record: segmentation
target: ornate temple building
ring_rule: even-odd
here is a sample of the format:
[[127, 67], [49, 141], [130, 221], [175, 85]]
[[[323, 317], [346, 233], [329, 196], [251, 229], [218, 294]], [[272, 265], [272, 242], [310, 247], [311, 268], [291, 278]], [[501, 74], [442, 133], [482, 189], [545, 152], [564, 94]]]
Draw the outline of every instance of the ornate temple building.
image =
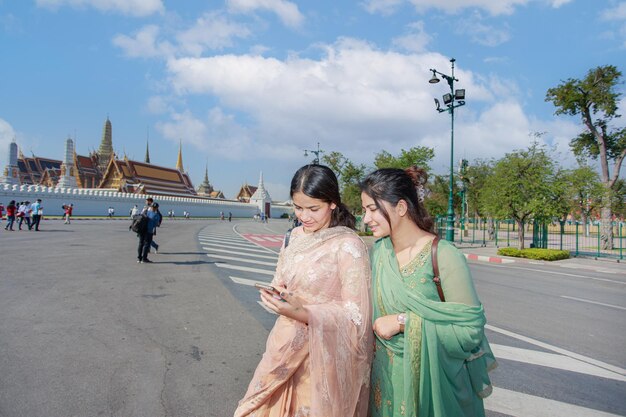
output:
[[0, 183], [19, 185], [41, 185], [49, 187], [90, 188], [106, 189], [129, 193], [180, 196], [196, 196], [202, 198], [224, 198], [223, 192], [214, 189], [208, 181], [208, 166], [204, 181], [197, 192], [183, 166], [182, 151], [182, 142], [179, 146], [176, 168], [168, 168], [151, 164], [147, 142], [144, 162], [130, 160], [126, 157], [118, 159], [113, 149], [112, 138], [112, 126], [108, 116], [103, 129], [102, 139], [98, 151], [90, 152], [88, 156], [79, 155], [75, 152], [74, 143], [69, 137], [66, 141], [65, 157], [63, 161], [34, 156], [27, 158], [19, 151], [14, 141], [10, 146], [9, 160]]
[[240, 190], [235, 198], [237, 200], [242, 202], [249, 203], [251, 198], [257, 190], [258, 187], [249, 185], [246, 182], [240, 189]]

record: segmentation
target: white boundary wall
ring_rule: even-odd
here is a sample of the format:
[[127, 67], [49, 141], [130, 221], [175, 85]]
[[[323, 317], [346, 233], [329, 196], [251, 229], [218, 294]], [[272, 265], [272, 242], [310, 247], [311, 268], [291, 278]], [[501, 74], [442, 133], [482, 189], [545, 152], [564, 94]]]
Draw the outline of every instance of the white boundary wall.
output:
[[[74, 205], [73, 216], [108, 216], [108, 207], [113, 207], [117, 216], [127, 216], [134, 205], [141, 209], [145, 204], [145, 199], [150, 196], [158, 203], [161, 213], [166, 217], [169, 210], [174, 210], [176, 217], [181, 217], [184, 211], [188, 211], [191, 217], [219, 217], [221, 211], [227, 216], [230, 211], [234, 217], [252, 218], [259, 210], [257, 204], [218, 199], [203, 199], [187, 197], [179, 197], [155, 195], [141, 195], [97, 189], [58, 188], [28, 185], [14, 185], [0, 184], [0, 201], [5, 207], [12, 199], [17, 202], [26, 201], [35, 202], [37, 198], [42, 199], [43, 215], [63, 215], [62, 205], [70, 203]], [[278, 218], [284, 213], [291, 213], [292, 209], [288, 206], [272, 205], [271, 210], [271, 218]]]

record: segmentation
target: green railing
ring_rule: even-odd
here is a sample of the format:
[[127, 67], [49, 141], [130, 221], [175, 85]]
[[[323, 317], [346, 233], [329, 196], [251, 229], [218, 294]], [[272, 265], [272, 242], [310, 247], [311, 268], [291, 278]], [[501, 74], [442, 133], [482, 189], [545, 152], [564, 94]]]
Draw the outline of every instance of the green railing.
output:
[[[566, 222], [562, 225], [558, 222], [549, 223], [543, 222], [531, 222], [524, 225], [524, 248], [532, 247], [568, 250], [573, 257], [583, 256], [602, 257], [609, 257], [623, 259], [624, 253], [626, 226], [623, 222], [613, 222], [613, 249], [604, 249], [599, 222], [589, 223], [585, 225], [579, 222]], [[466, 218], [463, 223], [457, 221], [455, 225], [455, 242], [459, 245], [467, 244], [485, 246], [508, 247], [518, 247], [520, 237], [517, 223], [511, 220], [480, 218]], [[435, 230], [441, 238], [445, 238], [446, 217], [438, 217], [435, 221]]]

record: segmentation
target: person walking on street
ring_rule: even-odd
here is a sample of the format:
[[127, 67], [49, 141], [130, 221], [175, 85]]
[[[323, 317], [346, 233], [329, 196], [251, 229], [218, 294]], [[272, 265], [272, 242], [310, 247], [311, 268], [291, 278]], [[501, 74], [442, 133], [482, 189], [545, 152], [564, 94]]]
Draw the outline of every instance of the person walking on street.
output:
[[11, 200], [7, 206], [6, 208], [7, 214], [7, 223], [4, 230], [8, 230], [13, 231], [13, 226], [15, 219], [16, 211], [17, 209], [15, 204], [15, 200]]
[[43, 212], [43, 208], [41, 205], [41, 199], [37, 199], [36, 202], [31, 205], [32, 220], [31, 229], [34, 228], [35, 231], [39, 231], [39, 227], [41, 219]]
[[144, 214], [147, 218], [145, 229], [138, 233], [139, 238], [137, 262], [140, 263], [151, 263], [148, 257], [155, 228], [158, 223], [158, 217], [159, 215], [155, 208], [151, 204]]
[[19, 216], [18, 225], [18, 229], [22, 231], [22, 225], [25, 220], [29, 231], [31, 228], [31, 204], [29, 201], [25, 201], [19, 206], [18, 211]]
[[159, 209], [159, 204], [155, 202], [152, 206], [154, 210], [157, 214], [157, 223], [153, 233], [153, 238], [151, 242], [151, 247], [155, 249], [155, 254], [158, 254], [159, 244], [154, 240], [154, 236], [156, 236], [156, 228], [161, 226], [162, 218], [163, 218], [162, 214]]
[[232, 212], [229, 211], [228, 216], [228, 221], [231, 222], [232, 218]]
[[132, 219], [135, 215], [139, 213], [139, 210], [136, 204], [131, 208], [130, 213], [130, 218]]
[[71, 218], [73, 211], [73, 205], [71, 202], [69, 205], [65, 205], [64, 212], [65, 213], [64, 216], [65, 220], [64, 224], [70, 224], [71, 222]]

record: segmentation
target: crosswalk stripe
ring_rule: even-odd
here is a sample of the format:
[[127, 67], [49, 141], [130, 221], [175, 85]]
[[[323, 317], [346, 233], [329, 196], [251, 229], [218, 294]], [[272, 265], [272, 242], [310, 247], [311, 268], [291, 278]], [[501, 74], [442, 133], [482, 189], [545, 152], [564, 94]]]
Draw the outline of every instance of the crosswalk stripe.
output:
[[268, 262], [251, 259], [247, 259], [222, 255], [217, 254], [207, 253], [207, 256], [211, 258], [221, 259], [234, 261], [238, 262], [249, 263], [259, 265], [270, 266], [274, 267], [276, 266], [276, 262]]
[[226, 263], [219, 263], [218, 261], [215, 265], [221, 268], [223, 268], [237, 270], [241, 271], [257, 273], [272, 276], [274, 276], [275, 272], [263, 269], [233, 265]]
[[235, 241], [219, 240], [210, 240], [200, 239], [201, 244], [202, 243], [206, 242], [211, 243], [215, 243], [234, 246], [242, 248], [252, 248], [250, 249], [259, 248], [256, 245], [248, 243], [240, 243]]
[[492, 395], [484, 400], [484, 405], [487, 410], [518, 417], [532, 416], [535, 417], [569, 417], [573, 416], [582, 417], [617, 417], [617, 415], [588, 408], [518, 392], [496, 387], [494, 387]]
[[[249, 251], [242, 252], [238, 252], [233, 250], [228, 250], [215, 248], [203, 247], [204, 250], [215, 252], [220, 252], [235, 255], [248, 256], [265, 259], [271, 259], [277, 261], [278, 257], [279, 256], [266, 255], [262, 255], [254, 253], [250, 253]], [[261, 253], [265, 253], [267, 252], [263, 252]]]
[[206, 246], [210, 247], [225, 248], [229, 248], [242, 251], [260, 253], [266, 254], [269, 252], [267, 251], [262, 249], [258, 249], [256, 246], [240, 247], [233, 246], [225, 244], [217, 243], [200, 242], [203, 246], [203, 248]]
[[564, 355], [514, 347], [496, 344], [490, 344], [496, 358], [515, 361], [535, 365], [569, 371], [626, 382], [626, 377], [596, 366], [575, 359]]
[[234, 282], [238, 284], [250, 286], [253, 286], [258, 283], [267, 284], [269, 283], [269, 281], [265, 281], [253, 280], [239, 277], [229, 276], [230, 279]]
[[235, 237], [231, 234], [217, 234], [205, 233], [201, 233], [197, 235], [201, 237], [206, 237], [210, 238], [214, 237], [219, 238], [231, 238]]
[[245, 239], [240, 238], [236, 237], [226, 238], [204, 237], [199, 237], [199, 240], [219, 241], [222, 242], [231, 242], [239, 244], [254, 245], [253, 243]]

